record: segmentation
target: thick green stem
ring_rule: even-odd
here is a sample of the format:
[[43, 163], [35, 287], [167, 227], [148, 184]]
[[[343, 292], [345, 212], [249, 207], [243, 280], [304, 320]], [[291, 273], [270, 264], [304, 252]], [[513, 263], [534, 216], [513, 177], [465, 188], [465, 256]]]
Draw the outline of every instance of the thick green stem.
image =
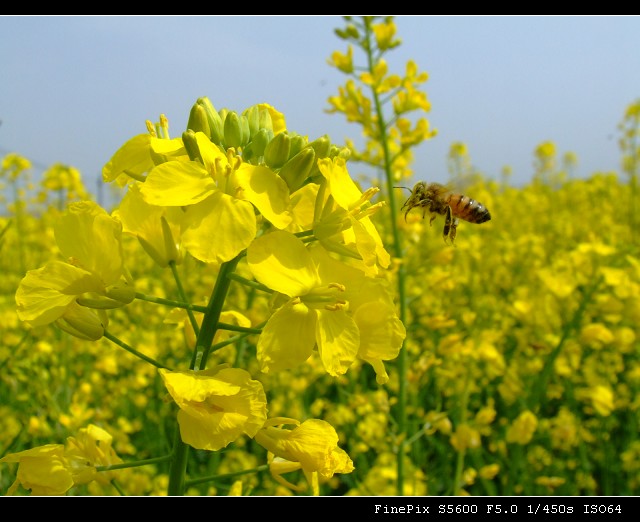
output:
[[[192, 369], [202, 370], [206, 368], [207, 359], [210, 352], [213, 339], [219, 327], [219, 320], [231, 282], [229, 275], [233, 273], [242, 255], [238, 255], [236, 258], [221, 265], [215, 285], [207, 307], [197, 339], [196, 345], [190, 367]], [[172, 496], [184, 495], [186, 484], [185, 478], [189, 451], [189, 446], [182, 441], [178, 427], [176, 427], [174, 442], [173, 458], [170, 465], [168, 494]]]
[[[383, 167], [390, 211], [390, 222], [393, 238], [393, 253], [396, 259], [402, 260], [403, 256], [402, 238], [397, 225], [397, 206], [393, 191], [392, 159], [388, 144], [387, 126], [380, 98], [374, 85], [371, 88], [379, 129], [379, 141], [383, 151], [384, 163]], [[398, 445], [397, 462], [397, 494], [402, 496], [404, 488], [404, 465], [405, 441], [407, 430], [406, 414], [407, 394], [407, 355], [403, 344], [397, 360], [398, 380], [399, 386], [397, 408]], [[397, 279], [399, 306], [399, 319], [406, 325], [406, 273], [404, 265], [400, 263], [397, 275]], [[372, 31], [369, 23], [365, 23], [366, 51], [369, 71], [373, 76], [375, 63], [372, 48]]]

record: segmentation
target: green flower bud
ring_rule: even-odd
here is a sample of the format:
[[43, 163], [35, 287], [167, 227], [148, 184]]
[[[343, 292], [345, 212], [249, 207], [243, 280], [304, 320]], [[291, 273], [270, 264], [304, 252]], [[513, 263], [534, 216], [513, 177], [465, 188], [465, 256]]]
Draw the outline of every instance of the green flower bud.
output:
[[265, 129], [260, 129], [255, 135], [252, 140], [243, 150], [243, 160], [248, 161], [262, 157], [267, 144], [273, 139], [273, 131]]
[[328, 156], [331, 145], [330, 139], [328, 135], [324, 135], [309, 143], [309, 144], [314, 150], [316, 154], [317, 159], [321, 159]]
[[265, 129], [269, 131], [273, 132], [273, 124], [270, 112], [266, 109], [263, 108], [259, 113], [259, 129]]
[[315, 153], [313, 148], [308, 146], [303, 149], [289, 160], [279, 171], [279, 175], [284, 179], [292, 193], [298, 189], [303, 185], [315, 163]]
[[87, 297], [78, 297], [76, 300], [77, 303], [82, 306], [87, 308], [96, 309], [106, 310], [120, 308], [125, 304], [117, 300], [106, 297], [91, 298]]
[[106, 288], [106, 296], [119, 302], [123, 305], [131, 303], [135, 298], [136, 293], [135, 288], [123, 282], [117, 283]]
[[139, 235], [138, 240], [140, 244], [148, 255], [161, 267], [167, 267], [169, 260], [162, 254], [149, 242]]
[[356, 26], [350, 23], [351, 24], [348, 24], [346, 28], [346, 32], [347, 36], [356, 40], [360, 39], [360, 34]]
[[[308, 146], [312, 147], [315, 152], [316, 160], [328, 157], [331, 147], [331, 143], [330, 139], [327, 134], [311, 142]], [[308, 175], [312, 179], [317, 177], [317, 176], [321, 175], [319, 170], [317, 166], [317, 161], [316, 161]]]
[[220, 145], [222, 144], [224, 136], [223, 120], [213, 105], [207, 97], [202, 97], [197, 99], [197, 104], [204, 108], [207, 117], [210, 133], [208, 135], [213, 143]]
[[101, 311], [96, 312], [83, 307], [75, 307], [67, 312], [61, 317], [55, 321], [55, 324], [64, 331], [76, 337], [86, 340], [96, 341], [103, 337], [108, 321], [106, 314]]
[[195, 103], [191, 109], [189, 117], [187, 126], [187, 130], [191, 130], [195, 132], [203, 132], [206, 136], [210, 137], [211, 133], [210, 132], [209, 122], [207, 116], [205, 108], [201, 104]]
[[253, 139], [254, 137], [260, 129], [260, 112], [259, 107], [254, 105], [243, 112], [243, 115], [247, 118], [249, 126], [250, 139]]
[[270, 168], [275, 169], [279, 168], [284, 165], [289, 158], [291, 144], [291, 140], [289, 136], [286, 132], [281, 132], [274, 137], [267, 145], [264, 152], [264, 156], [265, 162]]
[[[226, 147], [230, 147], [239, 148], [243, 146], [244, 133], [242, 119], [236, 112], [232, 111], [227, 114], [227, 115], [224, 121], [224, 139]], [[248, 136], [248, 123], [245, 118], [246, 131]]]
[[192, 130], [188, 130], [182, 133], [182, 139], [186, 150], [189, 157], [192, 161], [196, 161], [203, 162], [199, 149], [196, 138], [195, 132]]
[[308, 143], [308, 141], [306, 137], [296, 134], [291, 136], [291, 145], [289, 154], [289, 158], [292, 158], [298, 154]]

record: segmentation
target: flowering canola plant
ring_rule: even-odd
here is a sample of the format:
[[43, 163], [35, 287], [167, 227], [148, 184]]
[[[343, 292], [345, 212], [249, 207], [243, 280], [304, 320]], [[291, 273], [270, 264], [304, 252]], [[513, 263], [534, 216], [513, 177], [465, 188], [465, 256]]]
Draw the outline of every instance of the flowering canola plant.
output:
[[[349, 176], [343, 152], [323, 137], [313, 142], [286, 129], [284, 116], [268, 104], [258, 104], [239, 114], [229, 111], [217, 111], [206, 97], [194, 103], [187, 129], [180, 138], [169, 138], [167, 118], [126, 142], [103, 168], [103, 180], [121, 185], [126, 190], [121, 205], [110, 214], [90, 200], [71, 203], [55, 225], [54, 234], [60, 256], [39, 269], [29, 270], [18, 286], [16, 301], [19, 318], [33, 328], [54, 324], [75, 337], [93, 342], [105, 338], [155, 367], [177, 409], [177, 434], [170, 453], [164, 457], [169, 466], [168, 494], [184, 494], [190, 449], [217, 452], [244, 436], [255, 440], [283, 461], [301, 462], [305, 475], [312, 492], [318, 494], [318, 477], [326, 482], [336, 473], [350, 473], [354, 468], [348, 455], [337, 447], [337, 434], [326, 421], [307, 419], [294, 429], [297, 450], [282, 451], [271, 440], [278, 431], [268, 416], [268, 402], [259, 373], [287, 371], [301, 365], [317, 350], [324, 372], [333, 377], [343, 376], [358, 359], [371, 365], [381, 385], [389, 380], [383, 362], [395, 359], [406, 334], [383, 276], [390, 259], [370, 218], [383, 204], [370, 204], [376, 190], [361, 193]], [[126, 343], [113, 333], [120, 326], [109, 315], [119, 310], [119, 319], [133, 301], [162, 303], [186, 311], [187, 319], [182, 322], [189, 351], [183, 358], [164, 363]], [[128, 269], [123, 237], [132, 236], [158, 267], [173, 272], [179, 300], [159, 298], [137, 291], [138, 282]], [[255, 374], [221, 360], [213, 363], [217, 350], [226, 344], [217, 333], [226, 329], [258, 337]], [[260, 290], [270, 304], [259, 323], [225, 324], [220, 318], [244, 315], [226, 302], [232, 285]], [[209, 267], [216, 275], [208, 302], [202, 305], [192, 303], [177, 269], [188, 262]], [[302, 454], [330, 451], [335, 455], [321, 465], [311, 465]], [[305, 448], [327, 438], [326, 432], [334, 433], [333, 446], [311, 450]], [[78, 482], [67, 480], [47, 492], [63, 493]], [[27, 480], [20, 481], [25, 488], [42, 493]], [[17, 454], [6, 461], [23, 463]], [[147, 464], [143, 461], [131, 463], [131, 467]], [[46, 445], [44, 455], [52, 454]]]

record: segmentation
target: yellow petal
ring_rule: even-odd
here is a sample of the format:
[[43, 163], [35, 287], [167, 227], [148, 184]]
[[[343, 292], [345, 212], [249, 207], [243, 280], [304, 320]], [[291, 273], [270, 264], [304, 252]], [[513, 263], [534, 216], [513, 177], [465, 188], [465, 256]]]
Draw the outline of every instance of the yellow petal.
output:
[[98, 205], [89, 201], [83, 201], [68, 205], [67, 210], [56, 224], [54, 229], [56, 241], [64, 257], [73, 260], [73, 263], [96, 275], [107, 285], [116, 282], [122, 274], [123, 263], [121, 248], [121, 224], [109, 215]]
[[103, 168], [102, 174], [104, 182], [111, 182], [127, 171], [137, 175], [141, 175], [153, 168], [154, 164], [150, 152], [150, 146], [151, 136], [148, 134], [140, 134], [130, 139], [113, 155], [111, 159]]
[[263, 329], [257, 344], [257, 359], [263, 372], [276, 371], [294, 368], [306, 361], [311, 356], [315, 342], [315, 335], [316, 315], [315, 311], [309, 310], [304, 304], [295, 302], [291, 300], [274, 312]]
[[147, 203], [162, 206], [183, 206], [192, 205], [205, 199], [217, 190], [213, 180], [205, 168], [200, 163], [193, 161], [176, 161], [165, 162], [151, 170], [141, 188], [141, 193]]
[[333, 159], [325, 158], [318, 160], [318, 166], [320, 171], [329, 183], [330, 191], [336, 202], [341, 207], [346, 210], [351, 210], [351, 206], [361, 198], [362, 194], [355, 183], [351, 178], [347, 170], [345, 160], [339, 156]]
[[303, 242], [289, 232], [281, 231], [275, 231], [257, 238], [252, 242], [247, 251], [247, 260], [250, 269], [257, 280], [272, 289], [289, 296], [299, 296], [304, 295], [319, 284], [319, 278], [312, 259]]
[[358, 352], [360, 341], [360, 334], [356, 323], [343, 311], [318, 310], [318, 321], [316, 329], [316, 334], [318, 349], [324, 368], [331, 376], [344, 375], [354, 361]]
[[182, 236], [182, 244], [195, 258], [208, 263], [223, 263], [234, 258], [251, 243], [256, 233], [256, 222], [254, 210], [251, 203], [240, 200], [218, 191], [199, 204], [188, 207], [184, 220], [186, 228]]
[[268, 168], [244, 163], [235, 171], [236, 180], [242, 191], [243, 197], [253, 203], [263, 216], [277, 228], [282, 229], [287, 227], [292, 222], [292, 215], [290, 209], [289, 190], [287, 185], [283, 179]]
[[101, 290], [100, 282], [93, 275], [86, 271], [63, 262], [53, 261], [41, 268], [29, 271], [22, 280], [16, 292], [17, 313], [20, 319], [27, 322], [33, 326], [40, 326], [51, 323], [63, 315], [65, 310], [76, 298], [81, 293]]

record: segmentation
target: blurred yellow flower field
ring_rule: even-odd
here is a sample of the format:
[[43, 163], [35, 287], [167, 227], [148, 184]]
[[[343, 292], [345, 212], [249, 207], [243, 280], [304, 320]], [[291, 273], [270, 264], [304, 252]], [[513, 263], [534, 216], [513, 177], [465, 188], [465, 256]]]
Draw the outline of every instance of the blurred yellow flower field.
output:
[[[0, 172], [7, 207], [0, 219], [0, 494], [25, 495], [636, 495], [640, 489], [640, 236], [638, 232], [639, 102], [621, 116], [621, 172], [597, 172], [582, 180], [571, 177], [572, 154], [559, 158], [555, 143], [531, 144], [535, 174], [528, 184], [516, 187], [473, 170], [466, 144], [452, 143], [449, 175], [453, 189], [488, 208], [492, 219], [478, 224], [460, 219], [452, 199], [431, 220], [425, 198], [416, 200], [417, 208], [400, 210], [410, 194], [400, 187], [431, 179], [412, 171], [412, 148], [436, 135], [424, 116], [431, 106], [420, 86], [427, 78], [412, 61], [396, 76], [382, 57], [399, 45], [392, 18], [364, 19], [336, 32], [349, 46], [332, 54], [329, 63], [349, 77], [328, 109], [358, 124], [367, 140], [363, 148], [335, 145], [328, 136], [308, 137], [286, 127], [286, 116], [265, 102], [248, 108], [217, 110], [206, 96], [195, 101], [187, 128], [169, 134], [170, 114], [126, 142], [104, 162], [103, 179], [117, 193], [119, 204], [105, 209], [92, 199], [76, 168], [54, 164], [39, 184], [30, 183], [30, 161], [14, 153], [3, 157]], [[379, 51], [366, 73], [355, 72], [358, 47]], [[380, 178], [359, 176], [362, 165], [377, 167]], [[458, 234], [442, 237], [447, 219]], [[385, 121], [384, 103], [393, 116]]]

